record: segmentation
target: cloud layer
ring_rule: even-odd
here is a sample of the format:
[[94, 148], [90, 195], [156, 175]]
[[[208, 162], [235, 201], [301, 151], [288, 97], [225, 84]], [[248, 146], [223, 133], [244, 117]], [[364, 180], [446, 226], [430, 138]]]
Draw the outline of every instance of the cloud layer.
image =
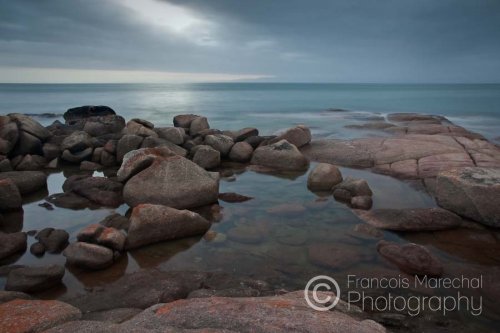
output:
[[244, 1], [222, 0], [49, 0], [0, 0], [0, 67], [11, 72], [16, 68], [56, 68], [60, 70], [108, 70], [125, 72], [194, 73], [212, 73], [229, 74], [231, 79], [264, 79], [278, 81], [354, 82], [500, 82], [500, 2], [496, 0], [379, 0], [356, 0], [276, 1], [260, 0]]

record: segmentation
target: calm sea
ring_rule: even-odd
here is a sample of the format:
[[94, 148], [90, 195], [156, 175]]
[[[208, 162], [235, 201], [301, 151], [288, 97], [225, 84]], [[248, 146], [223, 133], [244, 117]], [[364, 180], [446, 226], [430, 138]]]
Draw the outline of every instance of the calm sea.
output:
[[[213, 128], [234, 129], [247, 126], [257, 127], [266, 135], [296, 123], [304, 123], [312, 127], [315, 136], [350, 137], [361, 136], [359, 132], [348, 131], [342, 128], [350, 120], [364, 121], [373, 113], [384, 114], [394, 112], [413, 112], [437, 114], [446, 116], [456, 123], [481, 133], [491, 139], [500, 136], [500, 84], [471, 85], [467, 84], [439, 85], [350, 84], [256, 83], [208, 83], [204, 84], [0, 84], [0, 114], [15, 112], [36, 114], [47, 113], [61, 114], [70, 107], [89, 104], [110, 106], [127, 119], [139, 117], [152, 121], [157, 125], [171, 125], [173, 115], [184, 113], [196, 113], [208, 116]], [[353, 111], [347, 116], [325, 111], [333, 107]], [[50, 124], [54, 119], [40, 118], [41, 123]]]

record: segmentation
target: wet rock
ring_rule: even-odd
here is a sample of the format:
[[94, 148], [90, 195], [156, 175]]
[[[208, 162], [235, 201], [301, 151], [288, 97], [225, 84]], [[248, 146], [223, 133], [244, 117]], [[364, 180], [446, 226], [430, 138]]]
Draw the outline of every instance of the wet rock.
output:
[[113, 251], [110, 249], [103, 246], [81, 242], [71, 243], [64, 251], [63, 254], [67, 259], [67, 264], [87, 269], [96, 270], [107, 268], [113, 264]]
[[181, 210], [159, 205], [142, 204], [134, 208], [131, 215], [126, 246], [128, 249], [140, 247], [145, 245], [163, 241], [197, 235], [205, 233], [211, 225], [208, 221], [196, 213], [186, 210]]
[[59, 193], [51, 195], [44, 199], [57, 207], [77, 210], [86, 208], [91, 207], [95, 205], [89, 200], [83, 197], [72, 192], [65, 193]]
[[0, 211], [17, 209], [22, 207], [22, 199], [19, 190], [14, 182], [8, 178], [0, 179]]
[[211, 169], [215, 168], [220, 165], [221, 161], [221, 153], [210, 146], [205, 145], [201, 145], [195, 147], [194, 151], [193, 162], [197, 164], [201, 167], [205, 169]]
[[233, 145], [230, 151], [229, 155], [229, 159], [233, 161], [240, 162], [247, 162], [251, 160], [254, 148], [248, 143], [243, 141], [244, 142], [238, 142]]
[[103, 177], [70, 176], [65, 182], [62, 189], [66, 192], [73, 192], [101, 206], [113, 207], [117, 207], [123, 203], [122, 193], [123, 185], [119, 182]]
[[247, 127], [249, 128], [244, 128], [237, 131], [232, 132], [232, 137], [234, 141], [235, 142], [239, 142], [244, 141], [252, 137], [259, 136], [259, 131], [257, 130], [259, 129]]
[[45, 249], [50, 253], [57, 253], [63, 250], [67, 246], [69, 238], [68, 232], [62, 229], [45, 228], [38, 232], [35, 237], [39, 242], [43, 244]]
[[61, 150], [68, 150], [72, 153], [77, 153], [83, 151], [89, 147], [93, 147], [92, 142], [92, 137], [87, 133], [83, 131], [75, 131], [70, 135], [63, 140], [61, 144]]
[[158, 204], [180, 209], [197, 207], [213, 203], [217, 201], [219, 182], [218, 173], [210, 173], [187, 159], [179, 156], [170, 156], [163, 150], [151, 149], [141, 149], [127, 157], [118, 172], [118, 179], [122, 180], [127, 179], [123, 192], [124, 201], [130, 206], [134, 207], [142, 203]]
[[352, 208], [357, 209], [370, 210], [373, 204], [372, 198], [373, 197], [364, 195], [365, 196], [356, 196], [352, 197], [350, 203]]
[[61, 150], [59, 146], [55, 144], [49, 143], [45, 143], [42, 148], [43, 152], [43, 156], [45, 157], [47, 161], [50, 161], [58, 157], [60, 157], [61, 153]]
[[500, 198], [500, 169], [486, 168], [461, 168], [442, 172], [437, 176], [436, 191], [436, 197], [438, 205], [442, 207], [486, 225], [494, 227], [500, 227], [500, 206], [497, 200], [492, 198]]
[[53, 204], [52, 206], [51, 204], [47, 202], [44, 202], [37, 205], [40, 207], [45, 208], [45, 209], [50, 211], [54, 210]]
[[333, 198], [334, 196], [335, 200], [343, 202], [350, 203], [352, 198], [352, 193], [345, 189], [336, 188], [338, 189], [334, 189], [333, 194]]
[[124, 248], [126, 240], [125, 234], [114, 228], [109, 227], [105, 227], [100, 224], [91, 224], [79, 232], [77, 236], [77, 240], [81, 242], [85, 242], [92, 243], [104, 246], [121, 252]]
[[22, 208], [21, 209], [15, 210], [4, 211], [0, 213], [0, 232], [11, 233], [20, 232], [23, 228], [24, 212]]
[[15, 147], [11, 154], [14, 156], [21, 155], [32, 154], [43, 155], [43, 146], [41, 140], [35, 136], [20, 130], [16, 146]]
[[210, 128], [208, 121], [206, 117], [195, 117], [190, 123], [189, 129], [189, 133], [192, 137], [197, 135], [201, 132]]
[[13, 233], [5, 234], [7, 233], [0, 232], [0, 244], [3, 244], [0, 248], [0, 260], [11, 256], [17, 253], [25, 251], [27, 247], [27, 238], [26, 234], [21, 232]]
[[320, 163], [309, 173], [307, 183], [308, 188], [313, 191], [332, 191], [333, 187], [341, 182], [342, 182], [342, 176], [339, 169], [335, 166], [330, 164], [324, 163]]
[[271, 143], [278, 142], [282, 140], [285, 140], [299, 148], [308, 144], [311, 140], [311, 133], [308, 127], [301, 125], [288, 129], [284, 132], [271, 141]]
[[82, 106], [68, 109], [63, 116], [66, 122], [69, 122], [82, 119], [99, 116], [116, 115], [114, 110], [107, 106], [99, 106], [85, 105], [87, 106]]
[[120, 230], [128, 230], [129, 224], [129, 219], [126, 217], [117, 213], [115, 213], [110, 215], [105, 218], [100, 222], [99, 222], [102, 226], [114, 228]]
[[[202, 330], [210, 328], [217, 331], [240, 332], [298, 332], [365, 333], [381, 333], [386, 332], [385, 328], [371, 320], [356, 319], [338, 310], [322, 312], [313, 310], [305, 301], [303, 290], [278, 296], [262, 297], [215, 297], [191, 298], [166, 304], [159, 304], [150, 308], [133, 318], [125, 324], [123, 328], [142, 327], [149, 329], [162, 329], [168, 325], [178, 328]], [[319, 295], [324, 300], [328, 295]], [[338, 305], [337, 310], [342, 306]], [[186, 318], [191, 318], [187, 322]]]
[[19, 171], [34, 171], [39, 170], [44, 168], [47, 163], [46, 159], [44, 157], [37, 155], [30, 155], [28, 154], [23, 157], [16, 166], [16, 170]]
[[119, 133], [124, 129], [125, 125], [125, 120], [123, 117], [115, 115], [109, 115], [105, 116], [97, 116], [86, 118], [84, 122], [83, 131], [87, 132], [90, 136], [96, 137], [110, 134], [111, 133]]
[[255, 149], [261, 145], [265, 140], [266, 142], [266, 138], [261, 136], [252, 136], [247, 138], [243, 141], [251, 145], [253, 149]]
[[116, 165], [117, 163], [117, 161], [116, 156], [104, 150], [101, 154], [101, 159], [100, 161], [102, 165], [106, 167], [110, 167]]
[[173, 123], [175, 127], [179, 127], [187, 129], [189, 129], [191, 124], [193, 120], [200, 117], [200, 116], [192, 114], [185, 114], [183, 115], [176, 115], [173, 119]]
[[220, 193], [218, 197], [220, 200], [231, 203], [242, 202], [244, 202], [253, 199], [253, 197], [242, 195], [232, 192], [228, 192], [226, 193]]
[[66, 161], [74, 164], [78, 164], [85, 160], [89, 160], [92, 156], [93, 152], [93, 148], [89, 147], [79, 152], [73, 153], [72, 152], [68, 150], [64, 150], [61, 156], [62, 159]]
[[116, 157], [117, 161], [121, 162], [122, 161], [124, 156], [129, 152], [140, 148], [144, 138], [140, 136], [136, 135], [124, 135], [118, 142], [117, 146]]
[[18, 291], [28, 293], [32, 293], [46, 290], [61, 284], [65, 271], [65, 267], [58, 265], [49, 265], [51, 266], [39, 267], [30, 267], [18, 268], [10, 271], [7, 280], [5, 287], [5, 290], [12, 291]]
[[42, 332], [52, 327], [59, 325], [68, 321], [77, 320], [81, 318], [81, 312], [76, 308], [68, 304], [59, 301], [51, 300], [25, 300], [17, 299], [0, 305], [0, 326], [4, 332]]
[[18, 140], [19, 135], [19, 131], [17, 126], [15, 122], [11, 120], [9, 116], [0, 116], [0, 153], [5, 155], [9, 154], [16, 144]]
[[339, 245], [323, 244], [313, 244], [308, 247], [308, 257], [311, 263], [323, 267], [336, 269], [349, 267], [363, 260], [363, 256], [354, 247], [343, 244]]
[[45, 173], [38, 171], [12, 171], [10, 172], [4, 172], [0, 173], [0, 180], [5, 179], [11, 179], [15, 184], [19, 190], [22, 195], [34, 192], [43, 188], [46, 187], [47, 176]]
[[402, 271], [408, 274], [415, 275], [441, 276], [443, 271], [443, 267], [439, 259], [432, 255], [426, 247], [411, 243], [402, 245], [382, 240], [377, 245], [377, 250], [380, 255], [396, 266]]
[[462, 223], [462, 219], [458, 216], [446, 210], [439, 208], [416, 208], [414, 209], [377, 209], [369, 211], [357, 211], [358, 216], [366, 222], [371, 225], [378, 228], [397, 231], [433, 231], [451, 229], [459, 227]]
[[163, 128], [156, 128], [155, 131], [158, 135], [161, 138], [167, 140], [172, 143], [177, 145], [181, 145], [184, 143], [185, 131], [183, 128], [179, 127], [165, 127]]
[[305, 170], [309, 167], [309, 162], [296, 147], [285, 140], [282, 140], [275, 143], [257, 148], [254, 152], [251, 162], [253, 164], [284, 170]]
[[231, 137], [221, 134], [216, 134], [214, 135], [207, 135], [204, 140], [205, 144], [210, 146], [221, 153], [222, 157], [228, 155], [231, 150], [231, 149], [234, 144], [233, 140]]
[[33, 243], [30, 247], [30, 253], [36, 256], [42, 256], [45, 254], [46, 250], [45, 246], [41, 243], [39, 242], [35, 242], [37, 243]]

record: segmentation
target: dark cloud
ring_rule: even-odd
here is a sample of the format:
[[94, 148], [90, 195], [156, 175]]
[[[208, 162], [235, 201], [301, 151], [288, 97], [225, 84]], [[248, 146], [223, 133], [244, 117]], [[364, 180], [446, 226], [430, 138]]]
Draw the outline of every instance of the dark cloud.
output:
[[[194, 25], [180, 31], [163, 26], [137, 9], [137, 5], [163, 4], [160, 0], [133, 0], [132, 8], [119, 0], [0, 0], [0, 66], [78, 68], [87, 69], [131, 69], [188, 72], [255, 73], [273, 75], [277, 81], [419, 82], [500, 82], [500, 2], [496, 0], [347, 0], [287, 1], [182, 0], [162, 1], [165, 6], [175, 5], [186, 9], [197, 20]], [[176, 22], [177, 17], [165, 17], [164, 23]]]

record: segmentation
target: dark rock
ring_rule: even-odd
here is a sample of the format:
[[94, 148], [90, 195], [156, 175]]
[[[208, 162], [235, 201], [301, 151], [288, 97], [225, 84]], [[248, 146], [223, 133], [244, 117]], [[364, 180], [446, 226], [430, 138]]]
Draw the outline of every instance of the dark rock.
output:
[[188, 128], [186, 129], [190, 128], [190, 126], [193, 120], [200, 117], [200, 116], [192, 114], [186, 114], [184, 115], [178, 115], [173, 118], [173, 123], [175, 127]]
[[47, 159], [46, 160], [50, 161], [58, 157], [60, 157], [62, 152], [60, 147], [58, 145], [50, 143], [45, 143], [42, 148], [43, 152], [43, 156]]
[[119, 182], [103, 177], [70, 176], [65, 182], [62, 189], [66, 192], [71, 191], [101, 206], [113, 207], [117, 207], [123, 203], [122, 193], [123, 185]]
[[0, 232], [11, 233], [20, 232], [23, 228], [24, 212], [22, 208], [16, 210], [3, 211], [0, 215]]
[[117, 164], [117, 161], [116, 156], [104, 150], [101, 154], [101, 164], [106, 167], [108, 167], [113, 166]]
[[61, 158], [66, 161], [74, 164], [78, 164], [85, 160], [89, 160], [92, 156], [93, 152], [93, 148], [90, 148], [90, 147], [76, 153], [72, 153], [68, 150], [64, 150], [62, 154]]
[[3, 244], [0, 248], [0, 260], [1, 260], [17, 253], [26, 251], [27, 246], [27, 238], [26, 234], [21, 232], [13, 233], [5, 234], [7, 233], [0, 232], [0, 244]]
[[13, 171], [11, 172], [4, 172], [0, 173], [0, 179], [11, 179], [15, 184], [19, 190], [21, 195], [28, 194], [46, 187], [47, 176], [45, 173], [38, 171]]
[[5, 158], [1, 159], [0, 160], [0, 172], [5, 172], [12, 171], [13, 169], [9, 159]]
[[5, 288], [5, 290], [12, 291], [18, 291], [28, 293], [32, 293], [46, 290], [58, 285], [61, 284], [65, 271], [64, 267], [59, 265], [52, 265], [44, 267], [27, 267], [11, 270], [8, 276]]
[[402, 271], [408, 274], [415, 275], [441, 276], [443, 271], [443, 267], [439, 259], [430, 253], [428, 249], [423, 246], [411, 243], [402, 245], [382, 240], [377, 245], [377, 250], [381, 256], [398, 267]]
[[19, 135], [19, 131], [16, 123], [9, 118], [11, 117], [5, 116], [0, 116], [0, 153], [5, 155], [9, 154], [16, 144], [18, 140]]
[[233, 161], [240, 162], [249, 162], [252, 157], [253, 152], [253, 148], [249, 143], [245, 142], [237, 142], [237, 143], [233, 145], [229, 154], [229, 159]]
[[82, 151], [90, 147], [93, 147], [91, 137], [89, 134], [83, 131], [76, 131], [64, 139], [61, 144], [61, 150], [68, 150], [72, 153], [77, 153]]
[[417, 208], [413, 209], [376, 209], [368, 212], [358, 211], [357, 213], [359, 217], [372, 226], [383, 229], [398, 231], [433, 231], [457, 228], [462, 224], [461, 218], [454, 214], [446, 210], [439, 208]]
[[115, 115], [108, 115], [106, 116], [102, 116], [86, 118], [84, 122], [83, 131], [87, 132], [90, 135], [96, 137], [112, 133], [117, 133], [122, 131], [125, 127], [125, 120], [123, 117]]
[[33, 243], [30, 247], [30, 253], [36, 256], [42, 256], [45, 254], [46, 250], [45, 246], [41, 243], [39, 242], [35, 242], [37, 243]]
[[261, 143], [265, 141], [266, 139], [265, 137], [259, 136], [251, 136], [243, 141], [249, 144], [255, 149], [261, 145]]
[[129, 219], [126, 217], [122, 215], [116, 213], [106, 217], [105, 219], [100, 222], [99, 223], [104, 226], [114, 228], [120, 230], [128, 230], [129, 226]]
[[30, 117], [20, 114], [14, 113], [16, 114], [9, 114], [9, 117], [15, 122], [20, 131], [27, 133], [37, 138], [43, 142], [49, 138], [51, 134], [48, 130], [36, 121]]
[[19, 190], [13, 180], [8, 178], [0, 179], [0, 211], [17, 209], [22, 207], [22, 199]]
[[103, 168], [100, 164], [88, 161], [83, 161], [80, 165], [80, 170], [87, 171], [94, 171], [99, 170]]
[[36, 171], [42, 169], [46, 166], [47, 162], [45, 158], [41, 156], [37, 155], [31, 155], [27, 154], [29, 155], [25, 155], [19, 163], [17, 163], [16, 168], [17, 171]]
[[40, 231], [35, 237], [39, 242], [43, 244], [46, 250], [50, 253], [57, 253], [61, 251], [65, 248], [68, 243], [69, 235], [66, 231], [61, 229], [45, 228]]
[[144, 138], [140, 136], [136, 135], [124, 135], [118, 142], [116, 155], [117, 161], [121, 162], [122, 161], [124, 156], [129, 152], [140, 148]]
[[86, 208], [91, 207], [94, 205], [91, 201], [81, 196], [71, 192], [65, 193], [59, 193], [51, 195], [44, 199], [57, 207], [77, 210]]
[[12, 291], [1, 291], [0, 289], [0, 304], [4, 303], [17, 299], [23, 299], [27, 300], [32, 299], [32, 296], [29, 295], [25, 293]]
[[307, 183], [308, 188], [313, 191], [332, 191], [333, 187], [338, 184], [342, 182], [342, 176], [339, 169], [335, 166], [330, 164], [324, 163], [320, 163], [309, 173]]
[[68, 264], [83, 268], [94, 270], [98, 270], [106, 268], [112, 265], [114, 256], [111, 249], [98, 245], [81, 242], [71, 243], [64, 251], [63, 254], [67, 259]]
[[251, 160], [252, 165], [253, 164], [284, 170], [305, 170], [308, 168], [309, 164], [308, 160], [304, 157], [296, 147], [285, 140], [280, 141], [266, 146], [262, 146], [256, 149]]
[[116, 114], [114, 110], [109, 107], [105, 106], [94, 106], [88, 105], [79, 107], [71, 108], [66, 111], [63, 116], [66, 122], [70, 122], [76, 120], [99, 116], [114, 115]]
[[242, 195], [235, 193], [231, 192], [229, 193], [220, 193], [218, 197], [220, 200], [231, 203], [242, 202], [244, 202], [253, 199], [253, 197]]
[[[347, 177], [339, 184], [334, 187], [334, 192], [339, 189], [347, 191], [350, 193], [351, 197], [358, 196], [370, 196], [373, 194], [368, 184], [365, 180], [361, 179], [357, 179], [349, 177]], [[348, 201], [350, 202], [350, 198]]]
[[144, 120], [138, 119], [133, 119], [128, 122], [124, 131], [125, 134], [130, 135], [135, 135], [143, 137], [147, 137], [149, 136], [154, 137], [158, 137], [158, 135], [153, 129], [154, 125], [151, 123]]
[[210, 146], [204, 145], [194, 147], [197, 148], [190, 151], [194, 152], [193, 161], [195, 163], [201, 167], [205, 169], [211, 169], [215, 168], [219, 166], [221, 162], [221, 153]]
[[42, 155], [43, 151], [42, 147], [43, 147], [41, 140], [35, 136], [23, 131], [19, 131], [19, 138], [15, 147], [11, 154], [14, 156], [20, 155], [33, 154]]
[[206, 232], [210, 226], [210, 223], [198, 214], [187, 210], [179, 210], [165, 206], [155, 205], [143, 204], [135, 207], [132, 212], [130, 219], [130, 225], [128, 230], [127, 245], [128, 249], [140, 247], [148, 244], [202, 234]]
[[258, 129], [254, 128], [244, 128], [239, 130], [232, 133], [232, 137], [235, 143], [236, 142], [244, 141], [252, 137], [255, 137], [259, 135], [259, 133]]

